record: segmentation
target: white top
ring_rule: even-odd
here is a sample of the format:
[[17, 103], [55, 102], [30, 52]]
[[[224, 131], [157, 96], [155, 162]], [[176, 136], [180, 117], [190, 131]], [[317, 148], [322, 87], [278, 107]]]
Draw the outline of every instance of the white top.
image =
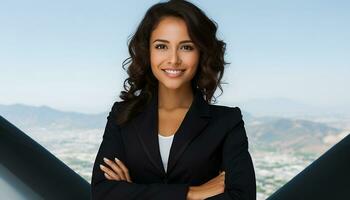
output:
[[168, 160], [169, 156], [170, 150], [172, 143], [174, 135], [168, 136], [163, 136], [159, 134], [158, 133], [159, 143], [160, 152], [163, 164], [165, 171], [167, 171]]

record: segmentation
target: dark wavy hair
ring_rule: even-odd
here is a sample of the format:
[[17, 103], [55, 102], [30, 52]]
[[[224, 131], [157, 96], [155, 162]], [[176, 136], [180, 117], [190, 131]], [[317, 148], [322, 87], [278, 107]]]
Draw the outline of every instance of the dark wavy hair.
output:
[[191, 81], [192, 90], [198, 89], [203, 93], [205, 101], [211, 105], [212, 97], [216, 102], [216, 98], [213, 96], [218, 86], [222, 92], [221, 81], [226, 63], [224, 57], [226, 47], [226, 43], [216, 38], [217, 27], [217, 23], [207, 17], [203, 11], [193, 4], [184, 0], [169, 0], [171, 1], [158, 3], [149, 8], [138, 26], [136, 31], [128, 41], [128, 48], [130, 57], [123, 61], [123, 70], [128, 65], [127, 73], [129, 77], [124, 82], [124, 89], [119, 96], [123, 101], [123, 108], [118, 112], [117, 123], [121, 125], [127, 122], [146, 106], [158, 90], [158, 81], [152, 73], [150, 62], [149, 41], [152, 32], [163, 18], [171, 16], [181, 18], [186, 24], [190, 37], [198, 48], [200, 53], [199, 62], [195, 76]]

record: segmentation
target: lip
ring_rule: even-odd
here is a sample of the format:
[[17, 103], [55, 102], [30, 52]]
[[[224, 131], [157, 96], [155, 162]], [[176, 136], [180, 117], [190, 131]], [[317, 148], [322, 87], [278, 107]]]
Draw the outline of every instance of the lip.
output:
[[[162, 70], [166, 76], [170, 78], [174, 78], [181, 77], [184, 73], [185, 69], [180, 69], [166, 68], [167, 69], [162, 69]], [[177, 74], [171, 74], [166, 72], [165, 70], [180, 70], [181, 72]]]
[[164, 71], [165, 70], [178, 70], [185, 71], [185, 69], [181, 69], [173, 68], [163, 68], [165, 69], [160, 69]]

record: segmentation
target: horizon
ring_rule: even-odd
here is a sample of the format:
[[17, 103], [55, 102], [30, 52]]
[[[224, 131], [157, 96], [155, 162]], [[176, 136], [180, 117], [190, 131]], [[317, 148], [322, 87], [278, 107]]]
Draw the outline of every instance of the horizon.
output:
[[[295, 118], [295, 114], [302, 108], [307, 108], [308, 110], [304, 112], [306, 113], [299, 116], [325, 116], [340, 115], [344, 117], [350, 117], [350, 109], [345, 106], [322, 107], [308, 104], [299, 101], [295, 101], [291, 99], [283, 98], [264, 98], [260, 99], [249, 99], [245, 101], [234, 102], [221, 102], [221, 104], [217, 103], [211, 105], [228, 106], [233, 107], [237, 106], [244, 112], [257, 117], [270, 116], [283, 117], [287, 116]], [[96, 112], [90, 112], [85, 110], [71, 109], [64, 109], [56, 107], [51, 105], [41, 104], [37, 105], [21, 103], [14, 103], [4, 104], [0, 103], [0, 106], [7, 106], [5, 107], [16, 106], [31, 107], [39, 109], [40, 108], [45, 108], [52, 109], [55, 111], [67, 113], [75, 113], [89, 115], [98, 115], [110, 112], [111, 107], [104, 110], [94, 111]], [[295, 113], [289, 113], [283, 116], [283, 115], [286, 110], [291, 111], [291, 109], [295, 111]], [[281, 108], [281, 105], [275, 105], [279, 103], [282, 104], [283, 108]], [[268, 112], [265, 110], [269, 110]]]

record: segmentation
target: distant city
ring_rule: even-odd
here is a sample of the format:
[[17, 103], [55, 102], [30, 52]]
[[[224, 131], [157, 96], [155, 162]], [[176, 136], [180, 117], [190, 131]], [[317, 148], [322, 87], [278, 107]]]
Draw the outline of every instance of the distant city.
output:
[[[350, 133], [350, 115], [343, 113], [331, 113], [299, 105], [291, 103], [280, 106], [283, 102], [278, 103], [275, 99], [274, 103], [265, 101], [259, 105], [257, 101], [251, 104], [245, 103], [241, 107], [246, 130], [249, 140], [249, 148], [254, 163], [257, 181], [257, 200], [265, 199], [282, 186], [340, 140]], [[47, 149], [90, 183], [93, 163], [102, 139], [108, 111], [98, 114], [85, 114], [74, 112], [64, 112], [45, 106], [38, 107], [19, 104], [12, 105], [0, 105], [0, 115], [7, 119]], [[302, 109], [311, 111], [303, 113]]]

